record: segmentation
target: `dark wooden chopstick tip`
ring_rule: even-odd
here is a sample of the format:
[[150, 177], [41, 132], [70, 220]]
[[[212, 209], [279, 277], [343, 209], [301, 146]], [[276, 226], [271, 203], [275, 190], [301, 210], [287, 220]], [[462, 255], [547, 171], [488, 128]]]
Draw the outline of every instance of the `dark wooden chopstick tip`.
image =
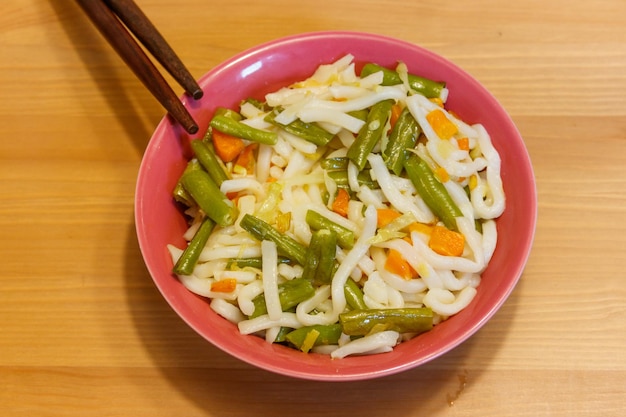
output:
[[203, 91], [200, 89], [198, 89], [192, 92], [192, 97], [196, 100], [197, 100], [203, 97]]

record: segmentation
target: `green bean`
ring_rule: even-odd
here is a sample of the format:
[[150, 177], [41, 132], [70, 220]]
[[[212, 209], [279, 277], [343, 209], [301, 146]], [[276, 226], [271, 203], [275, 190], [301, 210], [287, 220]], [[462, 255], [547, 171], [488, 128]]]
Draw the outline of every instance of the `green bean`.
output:
[[448, 229], [456, 231], [458, 230], [456, 218], [462, 216], [462, 213], [447, 191], [445, 187], [435, 176], [433, 172], [424, 161], [414, 154], [403, 164], [409, 178], [414, 185], [418, 193], [423, 199], [426, 204], [431, 210], [445, 225]]
[[[232, 258], [227, 261], [226, 269], [243, 268], [249, 267], [253, 268], [262, 269], [262, 257], [255, 257], [253, 258]], [[278, 264], [286, 264], [290, 262], [289, 258], [278, 256]]]
[[173, 191], [173, 196], [176, 201], [188, 207], [193, 207], [197, 205], [189, 193], [184, 187], [181, 180], [182, 176], [187, 172], [194, 170], [202, 170], [202, 166], [196, 158], [190, 160], [187, 164], [183, 173], [177, 182]]
[[287, 235], [281, 233], [269, 224], [258, 218], [249, 214], [245, 214], [240, 222], [240, 226], [258, 240], [268, 240], [272, 241], [277, 245], [277, 249], [285, 256], [301, 265], [305, 265], [306, 259], [306, 247]]
[[354, 310], [363, 310], [367, 309], [367, 305], [365, 304], [363, 291], [359, 286], [353, 279], [349, 278], [346, 282], [344, 289], [344, 294], [346, 298], [347, 303], [350, 308]]
[[306, 223], [314, 230], [327, 229], [333, 231], [336, 235], [338, 245], [345, 249], [350, 249], [354, 246], [355, 238], [354, 233], [350, 230], [336, 223], [319, 213], [313, 210], [307, 210], [305, 218]]
[[[334, 181], [339, 187], [349, 187], [349, 179], [347, 170], [335, 170], [333, 171], [328, 171], [327, 173], [328, 177]], [[371, 189], [375, 188], [379, 188], [378, 183], [372, 179], [368, 170], [361, 170], [357, 175], [357, 180], [358, 184], [366, 186]]]
[[204, 141], [195, 139], [191, 141], [191, 146], [197, 159], [213, 180], [218, 187], [222, 184], [222, 182], [228, 179], [228, 176], [220, 160], [209, 145]]
[[368, 110], [366, 109], [359, 109], [361, 110], [356, 110], [348, 112], [348, 114], [358, 119], [365, 121], [367, 120]]
[[[442, 92], [445, 87], [445, 83], [432, 80], [412, 74], [408, 74], [408, 78], [409, 86], [415, 91], [429, 98], [436, 98], [440, 97]], [[402, 80], [397, 72], [373, 63], [368, 63], [363, 68], [360, 76], [364, 77], [377, 72], [382, 71], [383, 73], [383, 81], [382, 85], [394, 85], [401, 84]]]
[[285, 327], [281, 327], [278, 332], [274, 340], [274, 343], [282, 343], [287, 341], [286, 337], [287, 335], [288, 334], [294, 330], [293, 328]]
[[382, 133], [386, 126], [390, 115], [393, 100], [384, 100], [373, 105], [368, 114], [368, 117], [366, 122], [359, 132], [356, 139], [348, 149], [347, 154], [348, 158], [361, 170], [363, 170], [367, 161], [368, 156], [381, 138]]
[[271, 145], [276, 144], [278, 138], [276, 133], [262, 130], [247, 125], [243, 123], [222, 115], [217, 115], [212, 118], [210, 125], [211, 127], [227, 134], [255, 142]]
[[325, 170], [345, 170], [348, 168], [349, 160], [347, 157], [333, 157], [331, 158], [326, 158], [320, 161], [320, 166]]
[[237, 121], [241, 121], [243, 118], [241, 114], [231, 109], [224, 107], [219, 107], [215, 110], [214, 115], [217, 115], [224, 116]]
[[[295, 279], [282, 283], [278, 285], [279, 299], [282, 311], [287, 311], [311, 297], [315, 294], [315, 289], [310, 281], [302, 278], [295, 278]], [[267, 306], [266, 306], [264, 294], [260, 294], [252, 300], [255, 308], [249, 318], [254, 318], [262, 315], [267, 314]]]
[[329, 345], [335, 345], [337, 344], [342, 332], [341, 325], [337, 323], [336, 324], [326, 325], [318, 325], [306, 326], [289, 332], [285, 337], [286, 340], [297, 349], [302, 349], [305, 341], [310, 332], [315, 330], [318, 334], [312, 346]]
[[389, 140], [384, 153], [387, 168], [392, 171], [395, 175], [399, 176], [403, 169], [404, 162], [408, 157], [410, 152], [406, 150], [414, 148], [421, 130], [417, 122], [412, 115], [408, 108], [404, 108], [399, 117], [389, 137]]
[[173, 267], [173, 272], [178, 275], [188, 275], [192, 274], [199, 257], [215, 226], [215, 223], [209, 217], [205, 217], [202, 221], [198, 229], [189, 243]]
[[419, 333], [427, 331], [431, 329], [433, 325], [433, 314], [431, 309], [427, 308], [398, 308], [394, 309], [373, 309], [353, 310], [339, 314], [339, 321], [342, 327], [343, 333], [352, 336], [364, 336], [370, 333], [374, 327], [381, 328], [385, 330], [392, 330], [402, 333]]
[[276, 109], [265, 116], [265, 121], [281, 128], [289, 133], [306, 140], [319, 146], [325, 146], [334, 138], [334, 134], [329, 132], [317, 125], [312, 123], [306, 123], [298, 119], [288, 124], [279, 123], [275, 119], [278, 114]]
[[194, 200], [207, 216], [221, 226], [228, 226], [234, 223], [238, 215], [238, 211], [235, 205], [221, 192], [219, 188], [213, 181], [207, 172], [203, 170], [192, 170], [184, 172], [181, 179], [182, 184]]
[[303, 272], [302, 277], [308, 279], [312, 279], [316, 284], [320, 285], [327, 284], [331, 282], [336, 263], [336, 255], [337, 235], [332, 231], [328, 229], [322, 229], [314, 231], [307, 251], [307, 257]]

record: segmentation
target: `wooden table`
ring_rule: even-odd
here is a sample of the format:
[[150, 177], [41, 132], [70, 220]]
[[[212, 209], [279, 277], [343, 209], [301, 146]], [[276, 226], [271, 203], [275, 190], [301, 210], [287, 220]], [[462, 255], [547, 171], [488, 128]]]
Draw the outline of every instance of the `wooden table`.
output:
[[368, 31], [396, 37], [425, 47], [455, 62], [481, 81], [509, 111], [522, 134], [533, 162], [538, 186], [539, 216], [534, 247], [522, 278], [509, 300], [490, 322], [466, 343], [444, 356], [414, 370], [377, 380], [346, 383], [327, 383], [295, 380], [256, 369], [226, 355], [199, 337], [176, 316], [157, 291], [143, 264], [134, 232], [133, 203], [135, 180], [144, 147], [164, 111], [121, 61], [72, 1], [62, 0], [3, 0], [0, 9], [0, 257], [0, 416], [425, 416], [623, 416], [626, 408], [626, 4], [623, 0], [423, 1], [265, 1], [137, 0], [197, 77], [225, 59], [257, 43], [300, 32], [337, 29]]

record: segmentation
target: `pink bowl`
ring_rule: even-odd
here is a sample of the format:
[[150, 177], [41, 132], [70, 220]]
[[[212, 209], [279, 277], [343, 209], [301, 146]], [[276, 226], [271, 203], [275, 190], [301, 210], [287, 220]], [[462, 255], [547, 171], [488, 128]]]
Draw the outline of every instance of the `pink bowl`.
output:
[[472, 77], [445, 59], [410, 43], [373, 34], [346, 32], [323, 32], [297, 35], [264, 44], [237, 55], [209, 72], [198, 81], [205, 93], [200, 101], [187, 100], [186, 105], [200, 126], [200, 133], [206, 130], [210, 117], [217, 106], [234, 107], [245, 97], [263, 98], [264, 94], [295, 81], [308, 77], [318, 65], [331, 62], [349, 53], [354, 55], [357, 63], [373, 62], [393, 68], [399, 60], [405, 62], [411, 72], [434, 79], [446, 81], [450, 92], [448, 107], [458, 113], [464, 120], [482, 123], [490, 133], [493, 141], [502, 158], [502, 176], [507, 199], [507, 209], [497, 222], [499, 237], [498, 245], [473, 302], [459, 314], [412, 340], [401, 344], [390, 353], [333, 360], [326, 356], [304, 353], [278, 345], [270, 345], [261, 338], [239, 334], [237, 327], [214, 313], [206, 300], [191, 293], [171, 273], [172, 264], [165, 245], [170, 244], [183, 245], [182, 233], [187, 227], [178, 207], [172, 201], [171, 192], [190, 155], [188, 144], [191, 137], [168, 116], [161, 121], [149, 143], [140, 168], [136, 189], [135, 213], [138, 241], [147, 267], [157, 287], [176, 313], [197, 332], [217, 347], [243, 361], [269, 371], [298, 378], [331, 381], [361, 380], [397, 373], [425, 363], [453, 349], [481, 328], [503, 304], [520, 278], [531, 248], [536, 222], [536, 190], [530, 159], [521, 137], [510, 118], [493, 96]]

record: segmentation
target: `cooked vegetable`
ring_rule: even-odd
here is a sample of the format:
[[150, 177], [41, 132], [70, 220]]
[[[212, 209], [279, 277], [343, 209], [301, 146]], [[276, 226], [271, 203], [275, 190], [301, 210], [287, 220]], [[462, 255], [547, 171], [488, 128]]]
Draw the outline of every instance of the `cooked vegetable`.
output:
[[450, 121], [445, 115], [443, 111], [439, 109], [436, 109], [431, 111], [426, 115], [426, 119], [433, 129], [438, 136], [442, 139], [449, 139], [458, 132], [457, 126]]
[[350, 230], [334, 222], [313, 210], [307, 210], [306, 215], [306, 222], [313, 230], [328, 229], [336, 233], [338, 245], [346, 249], [349, 249], [353, 247], [355, 239], [354, 233]]
[[205, 217], [202, 221], [199, 227], [173, 268], [173, 273], [181, 275], [188, 275], [192, 274], [195, 266], [200, 256], [200, 254], [211, 234], [215, 225], [214, 221], [207, 217]]
[[389, 119], [393, 102], [390, 100], [385, 100], [375, 104], [368, 113], [368, 117], [366, 123], [361, 129], [354, 143], [348, 148], [347, 155], [350, 160], [361, 170], [363, 170], [367, 161], [367, 157], [372, 151], [380, 139]]
[[[278, 285], [278, 291], [280, 303], [282, 310], [286, 311], [296, 306], [301, 302], [309, 298], [314, 294], [315, 290], [310, 280], [298, 278]], [[258, 317], [267, 313], [267, 308], [265, 302], [265, 296], [262, 294], [254, 298], [254, 311], [250, 318]]]
[[208, 173], [217, 186], [221, 185], [223, 181], [227, 180], [228, 176], [223, 165], [220, 161], [212, 148], [203, 141], [195, 139], [191, 141], [191, 146], [193, 151], [201, 165]]
[[276, 121], [276, 116], [280, 113], [278, 110], [274, 110], [265, 117], [265, 120], [277, 126], [294, 135], [304, 139], [319, 146], [323, 146], [329, 143], [333, 139], [334, 135], [315, 124], [302, 122], [302, 121], [298, 119], [288, 124], [282, 124]]
[[465, 239], [463, 235], [457, 232], [448, 229], [442, 226], [435, 226], [432, 230], [428, 244], [430, 248], [437, 253], [448, 256], [460, 256], [463, 254]]
[[201, 209], [216, 223], [221, 226], [228, 226], [233, 224], [237, 217], [238, 211], [236, 207], [232, 204], [220, 190], [205, 170], [189, 170], [184, 172], [181, 178], [181, 183]]
[[[307, 352], [314, 346], [327, 345], [333, 345], [337, 344], [342, 331], [341, 325], [337, 324], [330, 325], [318, 325], [306, 326], [292, 331], [285, 336], [286, 341], [287, 341], [297, 349]], [[313, 338], [313, 341], [307, 341], [312, 334]]]
[[421, 333], [430, 330], [433, 325], [433, 312], [428, 308], [400, 308], [398, 309], [376, 309], [354, 310], [340, 314], [339, 319], [343, 333], [353, 336], [364, 336], [370, 333], [375, 328], [380, 331], [387, 330], [392, 330], [402, 333]]
[[249, 140], [255, 142], [271, 145], [277, 144], [277, 133], [263, 130], [252, 127], [226, 116], [220, 115], [216, 115], [211, 119], [210, 126], [215, 130], [240, 138]]
[[350, 197], [349, 193], [343, 188], [339, 188], [336, 196], [332, 204], [332, 211], [333, 211], [345, 217], [347, 216]]
[[387, 167], [396, 175], [400, 175], [403, 169], [403, 165], [409, 155], [409, 150], [414, 148], [421, 130], [418, 124], [406, 107], [399, 116], [397, 122], [393, 128], [387, 145], [384, 152], [384, 156]]
[[286, 256], [301, 265], [305, 265], [306, 259], [306, 247], [287, 235], [282, 234], [267, 223], [260, 219], [249, 214], [245, 214], [240, 222], [240, 226], [251, 234], [260, 241], [265, 240], [270, 240], [276, 243], [278, 250]]
[[449, 229], [457, 231], [456, 218], [462, 216], [463, 214], [454, 202], [445, 188], [435, 176], [427, 164], [416, 155], [412, 155], [404, 164], [405, 169], [409, 177], [420, 195], [435, 215], [440, 218]]
[[[428, 98], [440, 97], [445, 87], [445, 83], [441, 82], [437, 82], [426, 78], [417, 76], [412, 74], [408, 74], [408, 80], [409, 84], [412, 89]], [[382, 85], [394, 85], [401, 84], [402, 80], [400, 76], [397, 72], [373, 63], [368, 63], [363, 68], [361, 72], [361, 78], [382, 70], [384, 76]]]

